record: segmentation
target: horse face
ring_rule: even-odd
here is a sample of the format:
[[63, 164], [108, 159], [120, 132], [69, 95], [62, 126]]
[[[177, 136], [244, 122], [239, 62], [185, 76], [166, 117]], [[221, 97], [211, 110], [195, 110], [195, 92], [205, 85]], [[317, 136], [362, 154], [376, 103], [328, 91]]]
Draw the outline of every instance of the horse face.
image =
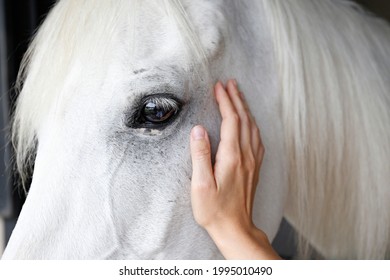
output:
[[[189, 148], [189, 133], [194, 124], [203, 124], [208, 130], [214, 153], [219, 137], [220, 116], [212, 92], [214, 81], [232, 76], [247, 77], [247, 91], [275, 90], [271, 78], [259, 84], [253, 74], [255, 64], [247, 65], [254, 52], [249, 45], [240, 50], [241, 43], [232, 39], [241, 31], [226, 22], [226, 15], [232, 16], [234, 3], [225, 8], [218, 2], [184, 1], [185, 15], [191, 23], [199, 39], [187, 43], [192, 34], [182, 30], [185, 17], [174, 20], [166, 15], [167, 11], [147, 1], [138, 5], [134, 26], [124, 24], [109, 45], [114, 47], [107, 56], [91, 56], [90, 64], [75, 63], [68, 82], [60, 90], [64, 92], [77, 91], [65, 100], [61, 109], [54, 105], [38, 130], [38, 147], [32, 186], [18, 223], [4, 257], [35, 258], [214, 258], [221, 256], [206, 232], [193, 220], [190, 200], [191, 162]], [[259, 191], [262, 198], [258, 203], [256, 221], [273, 238], [281, 218], [285, 195], [280, 179], [276, 178], [270, 186]], [[260, 62], [265, 64], [256, 74], [271, 76], [271, 61], [262, 53]], [[252, 100], [262, 111], [257, 116], [268, 116], [269, 109], [262, 103], [267, 101], [257, 97]], [[273, 171], [266, 167], [270, 174], [261, 179], [269, 182], [271, 177], [283, 178], [281, 168], [275, 167]], [[265, 143], [275, 134], [266, 127]], [[274, 141], [273, 147], [281, 147], [279, 140]], [[269, 43], [262, 46], [263, 50], [271, 47]], [[177, 16], [178, 10], [168, 10]], [[97, 65], [105, 71], [95, 71]], [[239, 20], [246, 19], [243, 13]], [[129, 38], [137, 38], [129, 43]]]

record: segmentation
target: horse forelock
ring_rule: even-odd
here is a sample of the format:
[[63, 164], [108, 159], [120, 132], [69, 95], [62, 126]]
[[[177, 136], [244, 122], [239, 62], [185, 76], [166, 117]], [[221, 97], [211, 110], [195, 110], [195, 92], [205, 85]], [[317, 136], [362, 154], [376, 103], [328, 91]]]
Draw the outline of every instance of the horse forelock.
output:
[[127, 55], [131, 58], [136, 41], [135, 31], [138, 12], [142, 9], [151, 9], [160, 13], [168, 20], [177, 26], [178, 34], [182, 37], [181, 41], [188, 52], [189, 59], [192, 63], [188, 67], [194, 68], [194, 63], [203, 67], [208, 63], [203, 47], [191, 21], [180, 0], [145, 1], [138, 0], [130, 1], [59, 1], [52, 9], [35, 36], [23, 59], [16, 84], [16, 89], [19, 94], [13, 118], [12, 133], [12, 140], [16, 153], [16, 164], [24, 187], [28, 177], [28, 170], [33, 164], [38, 141], [37, 136], [42, 125], [49, 114], [53, 109], [57, 112], [54, 116], [61, 117], [61, 112], [69, 99], [77, 94], [77, 90], [70, 90], [66, 87], [76, 78], [87, 80], [91, 79], [91, 75], [87, 76], [88, 71], [84, 71], [86, 67], [96, 77], [103, 77], [105, 72], [104, 66], [125, 28], [128, 35], [127, 42]]

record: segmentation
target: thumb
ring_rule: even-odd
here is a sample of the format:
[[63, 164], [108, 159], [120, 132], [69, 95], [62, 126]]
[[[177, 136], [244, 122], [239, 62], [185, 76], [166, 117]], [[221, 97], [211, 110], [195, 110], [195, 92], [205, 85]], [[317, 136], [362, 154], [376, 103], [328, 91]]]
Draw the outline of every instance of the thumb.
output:
[[192, 176], [192, 188], [196, 188], [200, 187], [202, 188], [207, 187], [211, 187], [215, 186], [213, 171], [211, 160], [211, 151], [209, 139], [206, 130], [201, 126], [199, 125], [194, 127], [191, 131], [191, 149], [192, 167], [193, 171]]

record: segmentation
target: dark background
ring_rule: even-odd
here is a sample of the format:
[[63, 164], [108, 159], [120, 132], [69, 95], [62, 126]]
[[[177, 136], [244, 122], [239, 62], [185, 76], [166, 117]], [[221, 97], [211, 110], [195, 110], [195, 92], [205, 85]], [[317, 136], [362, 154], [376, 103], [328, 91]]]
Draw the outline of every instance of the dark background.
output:
[[390, 1], [388, 0], [356, 0], [354, 1], [358, 3], [365, 7], [369, 10], [373, 12], [373, 13], [390, 21]]
[[[5, 129], [0, 130], [0, 219], [3, 218], [6, 225], [6, 233], [5, 238], [8, 240], [17, 218], [25, 198], [23, 193], [16, 187], [18, 180], [11, 164], [12, 150], [9, 144], [9, 122], [16, 97], [15, 92], [11, 89], [15, 81], [20, 62], [30, 40], [36, 29], [42, 21], [50, 7], [57, 1], [53, 0], [0, 0], [0, 91], [1, 95], [0, 104], [0, 127]], [[283, 256], [289, 258], [294, 256], [295, 249], [292, 245], [294, 240], [294, 235], [293, 231], [286, 221], [283, 221], [280, 232], [273, 244], [277, 251]], [[356, 0], [355, 2], [359, 3], [374, 13], [390, 21], [390, 0]], [[324, 1], [322, 0], [312, 0], [315, 1]], [[2, 249], [0, 248], [0, 256]]]
[[[16, 187], [19, 180], [12, 164], [11, 159], [13, 154], [9, 142], [9, 128], [10, 118], [16, 97], [16, 95], [12, 87], [14, 85], [21, 60], [26, 50], [32, 36], [49, 9], [56, 2], [53, 0], [0, 0], [0, 91], [1, 95], [0, 102], [0, 204], [0, 219], [4, 219], [6, 230], [5, 239], [8, 240], [25, 199], [25, 195], [21, 189]], [[4, 248], [0, 248], [0, 256], [3, 249]], [[0, 233], [0, 239], [4, 234]], [[2, 232], [4, 228], [0, 226]], [[0, 244], [4, 243], [0, 240]]]

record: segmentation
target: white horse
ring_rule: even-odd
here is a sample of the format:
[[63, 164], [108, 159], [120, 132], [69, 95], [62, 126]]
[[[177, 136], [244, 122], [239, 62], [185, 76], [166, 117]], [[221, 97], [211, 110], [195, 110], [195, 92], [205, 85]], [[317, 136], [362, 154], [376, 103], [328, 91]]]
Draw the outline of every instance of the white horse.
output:
[[21, 89], [14, 120], [14, 138], [20, 172], [35, 162], [33, 179], [28, 196], [3, 258], [60, 259], [201, 259], [222, 257], [208, 236], [193, 220], [190, 202], [190, 174], [189, 131], [196, 124], [203, 124], [208, 130], [215, 150], [219, 137], [220, 117], [211, 91], [215, 80], [236, 77], [261, 128], [266, 153], [255, 203], [255, 223], [273, 240], [283, 214], [303, 237], [325, 258], [387, 258], [390, 250], [390, 94], [390, 33], [387, 23], [365, 14], [350, 2], [330, 0], [313, 1], [305, 0], [234, 1], [230, 0], [133, 0], [124, 1], [62, 0], [57, 3], [38, 32], [25, 58], [19, 79]]

